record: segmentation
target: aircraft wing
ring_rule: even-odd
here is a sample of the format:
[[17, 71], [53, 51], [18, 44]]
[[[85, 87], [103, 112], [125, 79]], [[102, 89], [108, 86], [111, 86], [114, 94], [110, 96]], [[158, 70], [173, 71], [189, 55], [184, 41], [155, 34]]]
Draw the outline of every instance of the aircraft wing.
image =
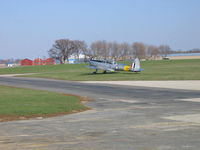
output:
[[99, 67], [96, 69], [109, 71], [111, 72], [116, 71], [114, 69], [106, 67]]
[[101, 67], [89, 66], [84, 66], [91, 69], [93, 69], [104, 70], [114, 72], [112, 71], [116, 71], [114, 69]]
[[116, 70], [112, 69], [106, 69], [106, 71], [109, 71], [114, 72]]
[[91, 69], [100, 69], [94, 66], [84, 66]]

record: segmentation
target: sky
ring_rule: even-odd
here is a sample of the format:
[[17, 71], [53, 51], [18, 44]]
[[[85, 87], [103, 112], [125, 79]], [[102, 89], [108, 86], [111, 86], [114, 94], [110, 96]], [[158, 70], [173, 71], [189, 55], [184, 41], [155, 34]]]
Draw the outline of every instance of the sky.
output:
[[12, 58], [17, 59], [29, 58], [30, 59], [48, 57], [47, 51], [51, 48], [55, 41], [59, 39], [84, 40], [88, 45], [94, 41], [101, 40], [132, 43], [135, 42], [142, 42], [146, 44], [158, 46], [162, 44], [167, 44], [174, 50], [187, 50], [195, 48], [200, 48], [200, 0], [0, 0], [0, 59], [8, 59]]

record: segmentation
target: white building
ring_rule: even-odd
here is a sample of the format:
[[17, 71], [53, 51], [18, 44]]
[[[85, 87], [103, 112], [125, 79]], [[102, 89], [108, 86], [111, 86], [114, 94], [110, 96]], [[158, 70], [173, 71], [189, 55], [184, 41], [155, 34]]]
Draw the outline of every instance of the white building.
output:
[[70, 60], [66, 63], [73, 64], [83, 62], [83, 61], [85, 57], [85, 55], [81, 54], [79, 56], [72, 54], [74, 55], [72, 55], [67, 59]]

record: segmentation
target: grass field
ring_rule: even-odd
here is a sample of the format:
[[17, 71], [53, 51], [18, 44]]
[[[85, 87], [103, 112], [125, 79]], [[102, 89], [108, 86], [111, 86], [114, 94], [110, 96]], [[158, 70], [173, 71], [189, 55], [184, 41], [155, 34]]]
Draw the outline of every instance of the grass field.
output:
[[[99, 71], [100, 73], [96, 74], [92, 74], [93, 70], [83, 67], [87, 64], [75, 64], [73, 65], [69, 64], [61, 65], [39, 66], [20, 67], [12, 68], [0, 68], [0, 75], [5, 74], [15, 74], [32, 73], [36, 73], [28, 76], [33, 77], [48, 78], [65, 80], [84, 81], [104, 81], [108, 80], [112, 81], [123, 80], [200, 80], [200, 59], [192, 60], [169, 60], [151, 61], [147, 61], [141, 62], [141, 67], [145, 69], [142, 73], [124, 72], [119, 72], [103, 74]], [[14, 88], [5, 86], [0, 86], [0, 121], [16, 120], [23, 116], [22, 120], [23, 119], [40, 116], [45, 117], [52, 116], [69, 113], [76, 111], [82, 111], [88, 109], [82, 105], [77, 97], [73, 96], [67, 96], [62, 94], [50, 92], [18, 88]]]
[[16, 88], [4, 86], [0, 86], [0, 121], [13, 120], [19, 119], [21, 117], [28, 118], [40, 116], [45, 117], [52, 116], [74, 112], [82, 111], [88, 109], [80, 103], [80, 99], [78, 97], [74, 96], [67, 96], [63, 94], [44, 91], [33, 90], [20, 88]]
[[[87, 64], [67, 64], [63, 65], [43, 66], [18, 67], [16, 68], [6, 68], [0, 69], [0, 74], [7, 74], [30, 73], [35, 73], [37, 74], [28, 75], [29, 77], [33, 77], [48, 78], [65, 80], [86, 81], [92, 81], [97, 80], [95, 81], [108, 80], [116, 81], [119, 80], [200, 80], [200, 59], [194, 59], [192, 60], [167, 60], [147, 61], [141, 62], [141, 68], [142, 68], [146, 69], [144, 71], [140, 73], [126, 72], [119, 72], [103, 74], [101, 73], [95, 74], [97, 75], [92, 74], [93, 70], [83, 67]], [[98, 71], [101, 72], [103, 71]]]

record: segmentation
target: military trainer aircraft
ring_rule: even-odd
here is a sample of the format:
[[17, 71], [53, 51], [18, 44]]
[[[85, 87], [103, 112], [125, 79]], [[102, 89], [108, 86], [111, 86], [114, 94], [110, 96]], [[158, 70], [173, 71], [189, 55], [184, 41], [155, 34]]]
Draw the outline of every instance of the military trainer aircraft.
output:
[[138, 58], [136, 58], [130, 66], [123, 64], [117, 64], [117, 63], [113, 61], [103, 60], [92, 60], [94, 59], [89, 60], [89, 65], [85, 67], [87, 67], [91, 69], [94, 69], [97, 70], [92, 73], [96, 74], [98, 70], [102, 70], [104, 71], [103, 73], [109, 72], [120, 71], [124, 71], [139, 72], [145, 70], [140, 68], [140, 62]]

